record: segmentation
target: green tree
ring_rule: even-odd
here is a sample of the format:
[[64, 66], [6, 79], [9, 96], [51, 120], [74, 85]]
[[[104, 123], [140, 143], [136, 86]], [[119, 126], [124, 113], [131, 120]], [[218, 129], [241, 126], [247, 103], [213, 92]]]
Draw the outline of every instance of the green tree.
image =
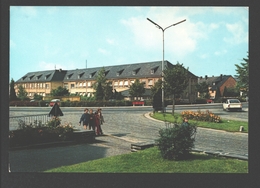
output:
[[196, 85], [196, 89], [200, 94], [200, 98], [206, 98], [207, 96], [208, 95], [209, 95], [208, 85], [205, 81], [201, 83]]
[[157, 110], [162, 109], [162, 80], [160, 79], [154, 84], [155, 85], [151, 87], [152, 97], [152, 103], [154, 111], [159, 111]]
[[182, 64], [177, 63], [173, 68], [168, 68], [164, 70], [164, 78], [163, 87], [165, 88], [166, 94], [167, 95], [172, 96], [172, 102], [173, 100], [172, 109], [172, 115], [174, 115], [175, 103], [175, 96], [179, 95], [187, 88], [189, 81], [188, 72], [189, 74], [188, 69], [185, 69]]
[[103, 90], [104, 88], [104, 96], [105, 100], [108, 100], [112, 98], [113, 94], [112, 82], [109, 81], [105, 82], [105, 84]]
[[14, 87], [14, 81], [12, 77], [10, 84], [10, 88], [9, 99], [11, 101], [16, 101], [18, 99], [16, 95], [16, 93]]
[[70, 92], [69, 94], [69, 90], [60, 86], [56, 89], [52, 89], [50, 94], [53, 96], [69, 96]]
[[145, 92], [144, 83], [141, 83], [139, 79], [136, 79], [134, 83], [130, 86], [129, 91], [129, 93], [132, 98], [136, 97], [139, 98], [137, 97], [142, 97], [142, 96]]
[[237, 75], [235, 75], [235, 77], [237, 80], [237, 88], [241, 91], [247, 96], [248, 96], [249, 92], [249, 56], [246, 57], [248, 58], [243, 58], [243, 62], [240, 63], [240, 65], [236, 64], [235, 63]]
[[21, 85], [18, 86], [18, 91], [17, 95], [19, 99], [23, 101], [29, 99], [27, 95], [28, 95], [27, 90], [26, 92], [25, 88]]
[[93, 88], [96, 90], [95, 95], [96, 99], [99, 100], [109, 100], [112, 96], [112, 83], [107, 80], [106, 77], [106, 73], [104, 67], [100, 69], [96, 78], [96, 82], [94, 83]]
[[96, 100], [100, 101], [103, 100], [104, 94], [104, 92], [102, 86], [100, 82], [98, 82], [97, 85], [95, 95]]
[[43, 99], [43, 96], [39, 95], [36, 93], [34, 95], [34, 100], [39, 101]]

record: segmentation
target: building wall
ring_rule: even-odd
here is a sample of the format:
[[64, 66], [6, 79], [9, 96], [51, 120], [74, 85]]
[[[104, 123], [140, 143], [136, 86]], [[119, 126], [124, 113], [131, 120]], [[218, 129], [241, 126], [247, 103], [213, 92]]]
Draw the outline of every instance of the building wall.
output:
[[235, 88], [236, 84], [236, 80], [232, 77], [229, 77], [225, 83], [221, 86], [220, 87], [220, 93], [222, 97], [223, 95], [224, 89], [225, 87], [230, 88]]

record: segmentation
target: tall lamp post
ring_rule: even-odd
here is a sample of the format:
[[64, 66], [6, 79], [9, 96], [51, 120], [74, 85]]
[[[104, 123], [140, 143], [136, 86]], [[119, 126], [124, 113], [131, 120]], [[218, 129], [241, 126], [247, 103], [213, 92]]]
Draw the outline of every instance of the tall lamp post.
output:
[[[147, 20], [154, 24], [156, 27], [162, 30], [163, 38], [163, 52], [162, 67], [162, 83], [164, 80], [164, 72], [163, 74], [164, 68], [164, 31], [169, 28], [176, 25], [181, 23], [187, 20], [185, 19], [181, 21], [171, 25], [163, 29], [162, 27], [150, 19], [148, 17]], [[165, 112], [164, 97], [164, 89], [162, 85], [162, 108], [163, 112]]]

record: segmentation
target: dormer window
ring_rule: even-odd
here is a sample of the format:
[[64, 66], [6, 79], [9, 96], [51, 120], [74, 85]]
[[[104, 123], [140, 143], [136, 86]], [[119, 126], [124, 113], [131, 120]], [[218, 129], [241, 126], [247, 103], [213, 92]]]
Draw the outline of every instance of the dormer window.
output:
[[25, 77], [22, 77], [22, 80], [25, 80], [27, 76], [23, 76]]
[[116, 76], [120, 76], [124, 70], [125, 69], [121, 69], [123, 70], [117, 71]]
[[73, 74], [69, 74], [68, 76], [67, 74], [67, 79], [70, 79]]
[[51, 74], [49, 74], [45, 76], [45, 80], [48, 79]]
[[43, 74], [39, 75], [35, 78], [38, 80], [39, 80], [42, 75]]
[[150, 71], [151, 74], [154, 74], [157, 70], [159, 66], [155, 66], [157, 67], [153, 67]]
[[132, 75], [136, 75], [140, 69], [141, 68], [138, 68], [132, 71]]
[[33, 80], [31, 79], [35, 76], [33, 75], [29, 77], [29, 80]]
[[78, 79], [80, 79], [84, 73], [85, 72], [78, 74]]
[[90, 73], [89, 78], [93, 78], [96, 73], [96, 71], [92, 73]]

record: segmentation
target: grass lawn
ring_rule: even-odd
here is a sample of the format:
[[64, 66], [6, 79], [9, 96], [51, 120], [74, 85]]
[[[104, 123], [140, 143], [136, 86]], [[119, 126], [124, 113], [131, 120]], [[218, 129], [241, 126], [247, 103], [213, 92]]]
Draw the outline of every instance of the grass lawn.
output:
[[216, 157], [204, 154], [196, 153], [191, 153], [190, 158], [186, 160], [178, 161], [170, 160], [166, 160], [162, 158], [159, 150], [157, 147], [153, 147], [147, 149], [129, 154], [125, 154], [96, 160], [90, 161], [68, 166], [64, 166], [46, 171], [44, 172], [52, 172], [73, 173], [71, 172], [79, 173], [121, 173], [248, 173], [248, 161], [239, 160], [235, 159], [231, 159], [220, 157]]
[[[222, 122], [220, 123], [209, 122], [199, 121], [189, 120], [189, 123], [196, 123], [198, 127], [201, 127], [215, 129], [228, 131], [233, 132], [239, 132], [240, 126], [243, 126], [244, 128], [244, 132], [248, 133], [248, 122], [238, 121], [232, 120], [228, 120], [222, 119]], [[176, 122], [180, 123], [182, 122], [182, 118], [180, 114], [176, 113], [175, 114], [173, 117], [171, 113], [164, 113], [166, 114], [160, 113], [154, 113], [156, 114], [152, 114], [151, 117], [160, 120], [170, 122]]]

